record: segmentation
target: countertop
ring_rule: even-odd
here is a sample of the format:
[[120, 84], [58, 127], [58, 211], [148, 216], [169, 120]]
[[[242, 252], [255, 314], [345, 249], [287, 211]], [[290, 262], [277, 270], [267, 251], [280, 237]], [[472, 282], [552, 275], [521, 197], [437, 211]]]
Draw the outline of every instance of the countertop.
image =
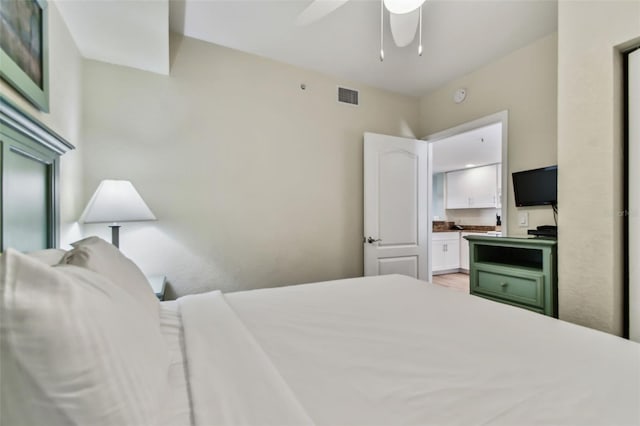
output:
[[499, 227], [494, 226], [480, 225], [461, 225], [463, 229], [452, 229], [452, 226], [456, 224], [454, 222], [434, 221], [433, 224], [432, 232], [453, 232], [457, 231], [462, 232], [479, 232], [500, 231]]

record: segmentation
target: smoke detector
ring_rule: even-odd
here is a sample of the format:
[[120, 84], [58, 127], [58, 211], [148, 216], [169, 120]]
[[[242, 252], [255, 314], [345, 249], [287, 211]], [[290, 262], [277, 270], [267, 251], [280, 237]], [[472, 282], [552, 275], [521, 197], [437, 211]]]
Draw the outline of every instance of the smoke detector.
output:
[[454, 102], [458, 104], [463, 102], [465, 100], [466, 96], [466, 89], [462, 88], [459, 88], [454, 92], [453, 97]]

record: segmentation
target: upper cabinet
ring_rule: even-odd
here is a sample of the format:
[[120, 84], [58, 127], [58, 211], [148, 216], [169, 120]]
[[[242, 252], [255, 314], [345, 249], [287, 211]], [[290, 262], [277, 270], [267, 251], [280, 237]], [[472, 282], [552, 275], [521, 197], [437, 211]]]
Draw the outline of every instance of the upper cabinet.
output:
[[446, 209], [452, 209], [483, 208], [496, 208], [500, 206], [499, 171], [499, 166], [496, 164], [450, 172], [446, 172], [446, 182], [447, 186], [446, 193]]

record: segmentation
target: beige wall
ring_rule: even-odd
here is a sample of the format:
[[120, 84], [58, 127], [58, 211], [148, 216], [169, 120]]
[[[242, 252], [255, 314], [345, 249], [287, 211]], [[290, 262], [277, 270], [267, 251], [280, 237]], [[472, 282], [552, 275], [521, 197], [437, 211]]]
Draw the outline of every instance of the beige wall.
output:
[[[512, 172], [556, 164], [557, 115], [556, 111], [557, 95], [557, 34], [552, 34], [536, 41], [463, 77], [454, 80], [421, 98], [420, 109], [421, 135], [426, 136], [504, 110], [508, 110], [508, 159], [509, 177]], [[508, 178], [508, 235], [525, 235], [527, 229], [540, 225], [554, 224], [551, 207], [514, 208], [512, 181]], [[520, 229], [517, 225], [517, 211], [529, 211], [529, 227]], [[453, 103], [453, 92], [459, 88], [467, 88], [467, 98], [462, 104]]]
[[559, 243], [560, 266], [559, 308], [560, 318], [616, 334], [622, 334], [622, 266], [622, 146], [622, 77], [621, 56], [617, 48], [632, 43], [640, 44], [640, 1], [606, 1], [586, 2], [559, 1], [558, 70], [558, 139], [560, 224]]
[[[122, 232], [123, 249], [149, 273], [167, 273], [178, 294], [215, 288], [235, 290], [353, 276], [362, 274], [362, 132], [367, 131], [408, 136], [431, 134], [505, 109], [509, 111], [509, 172], [559, 163], [560, 229], [560, 316], [564, 319], [618, 334], [622, 332], [622, 192], [621, 77], [619, 49], [640, 42], [640, 3], [628, 1], [575, 2], [560, 0], [558, 31], [448, 84], [418, 100], [391, 94], [190, 39], [172, 38], [172, 72], [170, 78], [92, 61], [83, 61], [54, 3], [50, 1], [50, 114], [38, 112], [0, 79], [0, 92], [79, 148], [62, 158], [62, 244], [70, 243], [81, 235], [76, 219], [101, 178], [124, 178], [133, 180], [160, 220], [155, 224], [127, 225]], [[356, 108], [335, 104], [335, 85], [360, 88], [363, 106]], [[550, 208], [530, 208], [530, 226], [552, 223]], [[509, 234], [523, 234], [525, 229], [517, 227], [513, 191], [509, 180]], [[451, 102], [454, 89], [466, 87], [468, 98], [462, 105]], [[83, 234], [96, 233], [108, 238], [106, 225], [86, 225]], [[603, 26], [602, 18], [617, 24]]]
[[50, 55], [49, 74], [50, 96], [50, 113], [40, 112], [28, 102], [3, 80], [0, 79], [0, 92], [24, 111], [37, 119], [73, 144], [77, 149], [69, 152], [61, 158], [60, 194], [61, 214], [61, 244], [65, 245], [75, 240], [80, 235], [76, 222], [82, 202], [82, 173], [80, 132], [81, 126], [81, 102], [82, 58], [66, 26], [59, 13], [55, 2], [49, 2], [49, 49]]
[[[364, 131], [414, 137], [418, 126], [418, 100], [374, 89], [192, 39], [172, 36], [172, 69], [169, 77], [92, 61], [84, 63], [84, 159], [86, 183], [84, 198], [88, 199], [102, 178], [131, 179], [159, 219], [157, 223], [122, 227], [120, 247], [136, 261], [146, 273], [166, 273], [178, 295], [208, 289], [239, 290], [356, 276], [363, 274], [362, 224], [362, 140]], [[339, 83], [360, 90], [361, 106], [355, 107], [336, 103], [336, 87]], [[86, 226], [86, 232], [107, 235], [106, 226]]]

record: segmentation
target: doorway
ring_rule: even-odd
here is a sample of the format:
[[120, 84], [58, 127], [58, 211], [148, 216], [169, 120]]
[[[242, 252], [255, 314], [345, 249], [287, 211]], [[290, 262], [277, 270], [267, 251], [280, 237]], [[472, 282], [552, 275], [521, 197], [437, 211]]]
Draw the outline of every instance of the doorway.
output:
[[429, 186], [429, 233], [428, 238], [430, 250], [428, 270], [430, 281], [444, 285], [455, 282], [458, 289], [460, 281], [469, 272], [469, 260], [468, 243], [464, 237], [470, 234], [480, 234], [492, 236], [505, 235], [507, 227], [507, 142], [508, 114], [507, 110], [465, 123], [424, 138], [429, 144], [430, 179]]

